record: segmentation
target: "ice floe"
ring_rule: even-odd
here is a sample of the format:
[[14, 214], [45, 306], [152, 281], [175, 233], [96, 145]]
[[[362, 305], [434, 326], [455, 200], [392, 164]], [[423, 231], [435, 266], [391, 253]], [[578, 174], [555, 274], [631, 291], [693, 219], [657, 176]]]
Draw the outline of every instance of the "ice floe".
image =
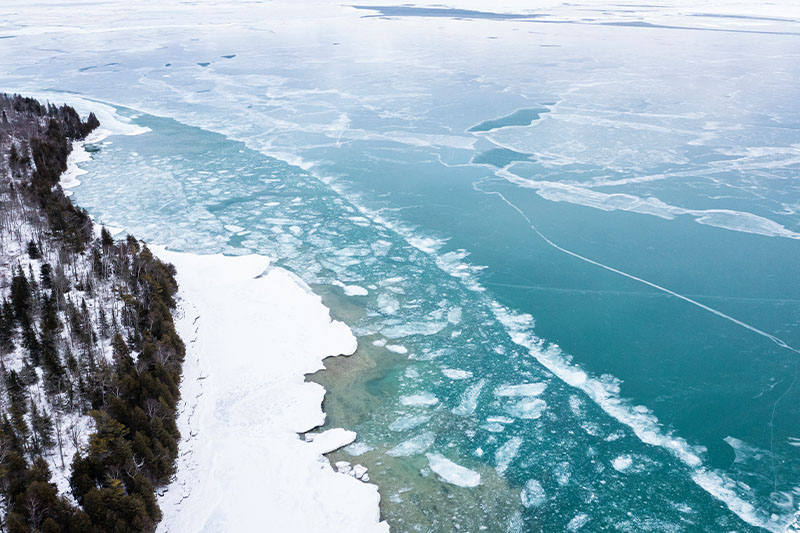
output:
[[444, 368], [440, 370], [444, 375], [450, 379], [455, 380], [462, 380], [471, 378], [473, 374], [469, 371], [458, 369]]
[[474, 412], [477, 406], [479, 396], [486, 382], [486, 379], [482, 379], [477, 382], [470, 385], [462, 395], [459, 405], [452, 410], [454, 414], [463, 416], [470, 415]]
[[534, 507], [538, 507], [545, 503], [547, 498], [545, 491], [538, 480], [532, 479], [527, 481], [525, 486], [521, 492], [520, 497], [523, 505], [527, 508]]
[[547, 406], [546, 401], [536, 398], [523, 398], [510, 405], [506, 406], [505, 410], [510, 415], [517, 418], [528, 419], [536, 419], [540, 417]]
[[405, 395], [400, 397], [400, 404], [407, 406], [432, 406], [438, 404], [439, 402], [438, 398], [432, 394], [427, 392], [415, 393], [417, 394]]
[[481, 479], [480, 474], [474, 471], [455, 463], [438, 453], [429, 453], [425, 455], [428, 459], [431, 470], [435, 472], [441, 478], [448, 483], [462, 487], [469, 488], [479, 486]]
[[498, 473], [502, 474], [507, 470], [511, 463], [516, 457], [523, 442], [522, 438], [518, 437], [512, 437], [502, 446], [495, 452], [495, 459], [496, 469]]
[[502, 385], [496, 388], [494, 392], [495, 396], [504, 397], [531, 396], [538, 396], [546, 389], [547, 385], [546, 383], [527, 383], [529, 384], [513, 385]]
[[395, 457], [415, 455], [423, 453], [435, 442], [435, 435], [431, 432], [424, 432], [401, 443], [386, 452], [389, 455]]

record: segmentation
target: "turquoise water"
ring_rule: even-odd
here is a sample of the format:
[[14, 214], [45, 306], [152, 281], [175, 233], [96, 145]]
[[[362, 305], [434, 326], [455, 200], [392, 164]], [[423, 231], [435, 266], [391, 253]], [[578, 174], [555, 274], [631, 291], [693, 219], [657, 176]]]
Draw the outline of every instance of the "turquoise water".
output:
[[[21, 88], [66, 90], [122, 106], [118, 112], [151, 131], [137, 136], [115, 136], [100, 144], [73, 198], [106, 223], [130, 228], [137, 236], [187, 252], [266, 253], [310, 283], [359, 337], [359, 353], [316, 378], [327, 385], [329, 423], [358, 431], [358, 445], [335, 455], [370, 466], [370, 476], [381, 488], [383, 514], [398, 531], [545, 531], [618, 529], [628, 531], [781, 531], [792, 525], [800, 503], [800, 275], [800, 148], [797, 76], [798, 22], [790, 17], [756, 18], [643, 6], [606, 6], [591, 15], [569, 5], [527, 13], [399, 6], [368, 9], [321, 6], [297, 25], [291, 7], [268, 7], [262, 22], [232, 4], [220, 3], [212, 18], [178, 6], [186, 26], [169, 33], [107, 19], [136, 46], [108, 53], [106, 32], [90, 32], [93, 46], [76, 46], [79, 36], [18, 36], [2, 62], [11, 81]], [[444, 482], [431, 471], [426, 453], [437, 453], [481, 474], [481, 485], [469, 489]], [[37, 71], [10, 52], [36, 44]], [[367, 296], [347, 295], [345, 285], [363, 286]], [[197, 25], [199, 18], [222, 21], [221, 27]]]
[[[259, 252], [269, 254], [310, 283], [332, 286], [338, 282], [368, 287], [368, 297], [350, 297], [364, 312], [347, 320], [366, 347], [383, 338], [410, 351], [363, 387], [381, 401], [355, 425], [361, 442], [384, 452], [427, 431], [436, 435], [430, 450], [439, 450], [460, 463], [477, 468], [482, 461], [496, 467], [498, 450], [510, 441], [517, 447], [503, 476], [519, 490], [532, 478], [545, 490], [547, 503], [518, 510], [524, 520], [558, 529], [585, 512], [597, 526], [628, 521], [633, 529], [700, 526], [748, 529], [744, 523], [690, 480], [696, 471], [660, 448], [643, 444], [628, 427], [613, 420], [579, 391], [558, 380], [527, 352], [546, 352], [559, 362], [572, 353], [587, 353], [580, 363], [587, 369], [596, 364], [622, 381], [620, 395], [639, 399], [661, 418], [673, 420], [676, 433], [691, 443], [722, 442], [705, 453], [705, 467], [745, 480], [752, 488], [742, 496], [756, 499], [759, 477], [770, 494], [772, 478], [791, 481], [796, 464], [780, 457], [774, 472], [749, 470], [769, 459], [767, 435], [760, 434], [754, 419], [768, 420], [778, 395], [785, 391], [763, 371], [769, 361], [775, 375], [791, 372], [797, 360], [769, 340], [696, 307], [622, 277], [576, 261], [541, 242], [496, 198], [464, 184], [461, 194], [442, 194], [434, 212], [461, 213], [450, 241], [442, 246], [410, 237], [421, 249], [410, 245], [405, 230], [380, 220], [376, 213], [357, 206], [308, 173], [216, 135], [167, 120], [144, 115], [135, 121], [153, 131], [136, 137], [115, 137], [95, 155], [82, 185], [75, 190], [75, 200], [105, 221], [131, 228], [144, 239], [191, 251]], [[758, 317], [772, 305], [797, 310], [797, 299], [746, 298], [727, 297]], [[502, 386], [532, 382], [547, 385], [535, 399], [497, 395]], [[530, 342], [534, 322], [514, 309], [530, 310], [537, 319], [536, 334], [559, 342], [561, 350]], [[790, 396], [776, 417], [776, 429], [791, 427], [796, 404]], [[753, 447], [764, 446], [735, 460], [732, 448], [722, 439], [735, 435]], [[470, 240], [473, 261], [490, 265], [477, 271], [464, 262], [458, 239]], [[764, 239], [728, 231], [739, 251]], [[436, 405], [403, 405], [402, 400], [421, 393], [435, 397]], [[720, 241], [716, 247], [697, 247], [717, 261], [733, 244]], [[687, 294], [726, 310], [726, 300], [686, 290]], [[525, 208], [547, 221], [546, 202], [531, 195], [534, 206]], [[616, 398], [617, 380], [603, 376], [596, 384]], [[593, 257], [613, 263], [614, 257], [600, 242]], [[602, 233], [600, 222], [587, 220], [585, 238]], [[498, 219], [464, 216], [469, 210], [497, 212]], [[541, 224], [551, 237], [568, 246], [570, 233], [562, 235]], [[654, 429], [648, 420], [636, 420], [637, 409], [626, 409], [639, 428]], [[769, 248], [760, 256], [780, 259], [782, 250]], [[442, 371], [461, 370], [466, 379], [451, 379]], [[614, 233], [621, 236], [630, 223], [619, 219]], [[503, 265], [491, 266], [500, 249], [506, 251]], [[652, 244], [655, 229], [639, 226]], [[730, 353], [741, 353], [738, 366], [730, 364]], [[758, 372], [766, 382], [741, 378]], [[403, 211], [408, 221], [422, 207]], [[677, 224], [653, 219], [656, 226]], [[509, 195], [502, 184], [489, 184]], [[621, 473], [613, 466], [630, 463]], [[613, 213], [624, 220], [636, 215]], [[699, 260], [682, 251], [687, 261]], [[655, 265], [649, 278], [659, 277]], [[640, 484], [649, 477], [660, 482]]]

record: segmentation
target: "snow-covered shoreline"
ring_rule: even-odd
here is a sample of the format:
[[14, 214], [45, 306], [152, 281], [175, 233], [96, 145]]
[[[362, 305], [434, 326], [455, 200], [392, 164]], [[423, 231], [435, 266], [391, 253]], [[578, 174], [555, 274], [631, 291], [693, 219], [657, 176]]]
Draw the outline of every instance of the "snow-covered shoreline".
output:
[[52, 93], [26, 93], [42, 101], [63, 101], [74, 108], [83, 116], [93, 111], [100, 121], [100, 126], [85, 139], [72, 142], [72, 148], [67, 160], [67, 168], [61, 175], [60, 184], [66, 197], [73, 195], [71, 189], [80, 185], [79, 177], [87, 172], [77, 165], [91, 159], [91, 155], [85, 147], [86, 144], [99, 143], [111, 135], [138, 135], [149, 131], [148, 129], [131, 123], [128, 119], [119, 116], [111, 106], [95, 102], [73, 95], [66, 95], [62, 98]]
[[353, 441], [355, 433], [332, 429], [308, 443], [297, 435], [323, 424], [325, 416], [320, 407], [325, 391], [319, 384], [305, 382], [304, 375], [322, 368], [326, 356], [354, 353], [357, 341], [345, 324], [333, 320], [319, 298], [283, 269], [269, 267], [269, 258], [253, 255], [236, 257], [179, 253], [153, 246], [155, 254], [176, 266], [183, 314], [176, 325], [187, 346], [179, 419], [182, 440], [175, 479], [158, 498], [165, 516], [158, 531], [253, 531], [267, 529], [277, 531], [388, 531], [388, 524], [379, 522], [378, 487], [334, 471], [323, 454]]
[[[322, 369], [324, 357], [353, 354], [358, 342], [344, 323], [331, 320], [328, 308], [299, 278], [284, 269], [272, 268], [268, 257], [253, 255], [244, 256], [202, 255], [169, 251], [159, 246], [150, 246], [159, 258], [177, 266], [181, 315], [175, 323], [187, 349], [182, 378], [178, 425], [182, 435], [175, 477], [170, 485], [159, 489], [158, 500], [164, 515], [157, 531], [175, 533], [201, 531], [287, 531], [388, 532], [389, 525], [380, 521], [378, 487], [334, 470], [323, 455], [355, 441], [356, 433], [337, 428], [316, 435], [313, 441], [300, 439], [300, 435], [323, 424], [326, 416], [320, 407], [326, 390], [320, 385], [305, 381], [305, 375]], [[75, 142], [60, 184], [64, 190], [81, 184], [77, 177], [86, 172], [77, 166], [91, 158], [83, 144], [100, 141], [112, 134], [137, 135], [148, 130], [127, 123], [109, 107], [98, 103], [101, 128], [83, 142]], [[88, 102], [74, 98], [64, 98], [72, 105], [79, 104], [84, 115]]]

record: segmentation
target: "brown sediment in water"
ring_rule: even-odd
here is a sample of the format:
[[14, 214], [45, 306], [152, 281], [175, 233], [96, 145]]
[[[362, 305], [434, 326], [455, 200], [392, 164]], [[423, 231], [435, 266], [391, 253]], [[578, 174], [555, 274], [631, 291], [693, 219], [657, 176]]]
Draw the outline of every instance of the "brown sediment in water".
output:
[[[509, 525], [522, 508], [519, 491], [487, 464], [475, 458], [450, 456], [458, 463], [481, 474], [481, 484], [473, 488], [460, 487], [443, 481], [432, 471], [424, 454], [401, 457], [389, 456], [386, 452], [398, 444], [396, 434], [384, 429], [388, 418], [394, 419], [400, 410], [398, 376], [416, 362], [371, 343], [381, 335], [367, 335], [359, 338], [358, 349], [350, 357], [332, 357], [324, 361], [325, 369], [307, 376], [308, 380], [321, 384], [327, 390], [323, 403], [326, 419], [325, 428], [342, 427], [370, 437], [364, 441], [374, 448], [355, 457], [342, 449], [327, 455], [331, 462], [344, 461], [368, 467], [370, 482], [378, 485], [381, 498], [381, 517], [388, 521], [394, 531], [503, 531], [509, 531]], [[334, 319], [354, 325], [366, 311], [343, 296], [337, 287], [315, 286], [315, 291], [330, 310]], [[431, 422], [418, 428], [418, 432], [452, 430], [435, 426], [435, 416]]]

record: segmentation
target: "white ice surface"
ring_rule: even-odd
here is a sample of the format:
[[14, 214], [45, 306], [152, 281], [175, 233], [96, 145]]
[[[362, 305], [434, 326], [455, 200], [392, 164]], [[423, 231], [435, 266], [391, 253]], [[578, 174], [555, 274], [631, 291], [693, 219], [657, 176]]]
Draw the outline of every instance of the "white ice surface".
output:
[[410, 439], [399, 444], [386, 452], [388, 455], [396, 457], [416, 455], [425, 452], [435, 441], [435, 435], [431, 432], [424, 432]]
[[431, 469], [445, 481], [451, 484], [468, 488], [479, 486], [481, 477], [479, 473], [457, 464], [437, 453], [426, 453]]
[[624, 454], [617, 457], [612, 461], [612, 465], [614, 469], [620, 472], [625, 472], [631, 467], [632, 463], [632, 458], [630, 454]]
[[181, 532], [263, 531], [267, 523], [270, 531], [341, 531], [345, 532], [388, 531], [388, 524], [379, 520], [377, 487], [336, 472], [320, 454], [350, 443], [356, 434], [342, 430], [328, 430], [307, 443], [297, 436], [325, 422], [321, 406], [324, 390], [320, 385], [303, 381], [305, 374], [321, 369], [324, 356], [353, 353], [357, 342], [345, 324], [333, 321], [317, 296], [301, 287], [287, 270], [268, 268], [269, 259], [258, 256], [193, 255], [154, 249], [159, 257], [176, 265], [184, 316], [178, 322], [179, 332], [187, 345], [179, 420], [182, 439], [175, 480], [158, 500], [165, 514], [158, 531]]
[[67, 170], [61, 174], [60, 184], [67, 197], [73, 194], [68, 189], [78, 186], [81, 183], [78, 177], [88, 172], [80, 168], [78, 164], [90, 160], [91, 156], [84, 148], [82, 141], [74, 141], [72, 144], [72, 150], [69, 155], [67, 161]]
[[469, 386], [463, 394], [459, 405], [453, 408], [453, 413], [462, 416], [467, 416], [473, 414], [478, 405], [478, 399], [486, 381], [485, 379], [482, 379], [477, 382]]
[[537, 507], [546, 502], [546, 494], [540, 483], [536, 479], [531, 479], [526, 484], [520, 495], [522, 503], [526, 508], [533, 507]]
[[360, 286], [356, 285], [345, 285], [343, 288], [344, 293], [348, 296], [364, 296], [368, 295], [368, 290]]
[[400, 354], [404, 354], [408, 353], [408, 349], [402, 345], [390, 344], [389, 345], [385, 345], [386, 349], [394, 353]]
[[519, 437], [512, 437], [495, 452], [496, 469], [499, 474], [503, 474], [508, 468], [518, 454], [521, 444], [522, 446], [523, 440]]
[[448, 378], [452, 380], [461, 380], [468, 379], [472, 377], [472, 372], [460, 369], [442, 368], [441, 370], [444, 375]]
[[431, 406], [435, 405], [440, 401], [433, 394], [426, 392], [422, 392], [417, 394], [405, 395], [400, 397], [400, 403], [405, 406]]
[[506, 412], [512, 416], [517, 418], [528, 419], [535, 419], [539, 418], [547, 406], [546, 401], [536, 398], [531, 398], [525, 397], [513, 404], [506, 407]]
[[393, 431], [406, 431], [419, 426], [427, 422], [432, 417], [429, 415], [403, 415], [389, 425], [389, 429]]
[[342, 428], [335, 428], [316, 434], [308, 434], [306, 440], [312, 443], [313, 448], [320, 454], [326, 454], [348, 445], [354, 442], [356, 438], [356, 433]]
[[529, 383], [517, 385], [502, 385], [496, 388], [494, 394], [500, 397], [534, 396], [540, 395], [547, 387], [546, 383], [536, 382], [538, 383]]

